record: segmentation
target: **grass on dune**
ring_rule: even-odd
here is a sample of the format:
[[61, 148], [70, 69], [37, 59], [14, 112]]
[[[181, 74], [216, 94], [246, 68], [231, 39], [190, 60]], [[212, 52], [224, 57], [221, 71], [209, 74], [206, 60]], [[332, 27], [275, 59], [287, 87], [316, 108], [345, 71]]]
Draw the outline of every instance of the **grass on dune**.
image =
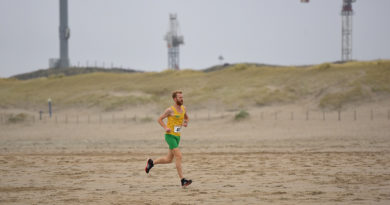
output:
[[227, 108], [233, 108], [249, 106], [265, 106], [279, 104], [293, 103], [303, 99], [310, 99], [322, 109], [340, 109], [349, 104], [361, 101], [366, 101], [378, 95], [390, 95], [390, 61], [374, 61], [370, 62], [351, 62], [343, 64], [336, 64], [326, 63], [318, 65], [302, 67], [283, 67], [261, 66], [246, 64], [238, 64], [212, 72], [206, 72], [190, 70], [135, 73], [93, 73], [70, 76], [54, 76], [29, 80], [0, 79], [0, 107], [38, 107], [46, 104], [49, 96], [58, 107], [97, 107], [107, 111], [125, 108], [129, 106], [156, 104], [165, 106], [169, 104], [171, 90], [184, 90], [186, 102], [195, 107], [203, 108], [210, 103]]

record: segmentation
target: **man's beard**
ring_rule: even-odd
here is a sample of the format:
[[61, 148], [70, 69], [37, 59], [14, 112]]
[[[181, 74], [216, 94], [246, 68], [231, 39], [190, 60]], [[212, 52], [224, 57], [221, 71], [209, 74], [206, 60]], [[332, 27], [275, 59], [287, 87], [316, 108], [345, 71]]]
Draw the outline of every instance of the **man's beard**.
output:
[[178, 101], [180, 100], [176, 101], [176, 104], [179, 106], [183, 105], [183, 101]]

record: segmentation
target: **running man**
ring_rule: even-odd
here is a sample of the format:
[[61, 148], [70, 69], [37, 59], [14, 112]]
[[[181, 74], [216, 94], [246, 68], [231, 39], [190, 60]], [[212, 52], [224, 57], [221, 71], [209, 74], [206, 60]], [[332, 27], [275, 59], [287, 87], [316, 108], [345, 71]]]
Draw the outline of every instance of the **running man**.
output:
[[[182, 164], [182, 156], [181, 152], [179, 148], [180, 136], [180, 131], [182, 126], [187, 127], [189, 119], [186, 110], [185, 106], [183, 104], [183, 96], [182, 91], [175, 91], [172, 93], [172, 97], [175, 103], [174, 105], [166, 109], [164, 113], [159, 117], [158, 122], [162, 127], [165, 131], [165, 139], [169, 147], [168, 153], [165, 157], [161, 157], [153, 161], [152, 159], [148, 159], [147, 164], [145, 168], [147, 174], [153, 166], [157, 164], [164, 164], [171, 163], [174, 157], [176, 160], [176, 168], [183, 187], [190, 185], [192, 182], [192, 180], [188, 180], [183, 177], [181, 162]], [[163, 121], [166, 118], [168, 118], [167, 126]]]

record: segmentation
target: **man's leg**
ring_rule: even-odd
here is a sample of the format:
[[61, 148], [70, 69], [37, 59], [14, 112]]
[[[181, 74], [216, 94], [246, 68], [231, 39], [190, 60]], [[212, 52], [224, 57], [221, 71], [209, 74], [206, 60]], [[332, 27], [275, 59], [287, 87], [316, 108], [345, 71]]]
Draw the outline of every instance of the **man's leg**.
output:
[[149, 173], [150, 169], [155, 165], [153, 164], [164, 164], [171, 163], [174, 156], [174, 155], [171, 149], [179, 147], [178, 146], [178, 140], [173, 136], [167, 135], [166, 133], [165, 138], [165, 139], [169, 146], [170, 150], [168, 151], [168, 155], [164, 156], [166, 157], [161, 157], [154, 161], [152, 159], [148, 159], [147, 164], [145, 168], [145, 172], [148, 173]]
[[145, 172], [148, 174], [151, 168], [153, 168], [155, 164], [164, 164], [171, 163], [174, 156], [171, 150], [169, 150], [167, 155], [165, 157], [161, 157], [154, 161], [153, 160], [149, 158], [147, 161], [147, 164], [145, 168]]
[[179, 148], [174, 148], [173, 150], [172, 148], [172, 153], [176, 159], [176, 167], [178, 174], [181, 180], [182, 179], [184, 178], [182, 172], [182, 165], [181, 167], [182, 160], [182, 156], [181, 152]]
[[172, 150], [168, 150], [168, 155], [164, 156], [166, 157], [161, 157], [155, 160], [154, 160], [153, 164], [164, 164], [171, 163], [174, 156], [172, 152]]

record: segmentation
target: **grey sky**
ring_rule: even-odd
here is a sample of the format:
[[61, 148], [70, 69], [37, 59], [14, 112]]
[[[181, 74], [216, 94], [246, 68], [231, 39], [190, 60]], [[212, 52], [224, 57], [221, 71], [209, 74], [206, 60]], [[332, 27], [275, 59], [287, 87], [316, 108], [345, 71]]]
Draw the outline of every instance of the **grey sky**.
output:
[[[69, 44], [69, 54], [72, 65], [85, 65], [87, 61], [93, 66], [96, 62], [101, 67], [104, 62], [106, 67], [111, 65], [147, 71], [161, 71], [167, 68], [167, 48], [163, 38], [168, 29], [169, 13], [177, 13], [181, 32], [184, 37], [185, 44], [181, 48], [180, 68], [202, 69], [219, 63], [218, 56], [223, 55], [227, 63], [250, 62], [285, 65], [297, 65], [318, 63], [341, 60], [341, 10], [342, 0], [313, 0], [308, 4], [300, 3], [300, 0], [77, 0], [69, 0], [69, 25], [71, 32]], [[0, 0], [0, 78], [48, 67], [48, 59], [59, 57], [59, 15], [58, 0]], [[358, 0], [353, 5], [355, 13], [353, 25], [353, 59], [360, 60], [390, 59], [390, 27], [388, 22], [390, 18], [390, 0]]]

